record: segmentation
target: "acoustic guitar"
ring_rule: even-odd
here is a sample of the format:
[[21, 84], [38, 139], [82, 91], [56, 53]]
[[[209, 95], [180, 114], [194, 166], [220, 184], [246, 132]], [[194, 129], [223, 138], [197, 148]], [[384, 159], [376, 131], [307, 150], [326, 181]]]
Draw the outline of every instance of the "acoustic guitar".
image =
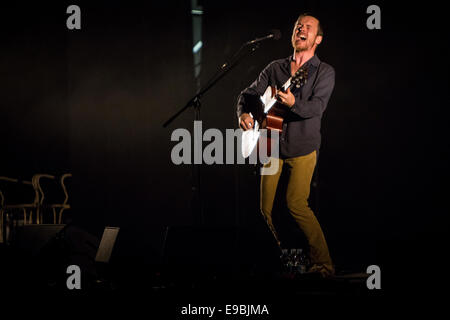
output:
[[[258, 106], [263, 111], [263, 115], [259, 120], [254, 118], [254, 124], [253, 128], [243, 132], [242, 137], [242, 154], [244, 158], [248, 158], [257, 145], [263, 143], [267, 146], [267, 155], [270, 156], [271, 152], [271, 131], [276, 130], [280, 135], [283, 129], [283, 123], [285, 118], [289, 111], [289, 108], [278, 101], [275, 94], [276, 88], [268, 86], [264, 94], [259, 98], [260, 105]], [[289, 78], [280, 90], [286, 92], [289, 87], [293, 93], [307, 82], [308, 72], [306, 68], [301, 67], [297, 71], [291, 78]], [[266, 129], [265, 134], [262, 135], [261, 129]], [[250, 112], [250, 116], [254, 117]]]

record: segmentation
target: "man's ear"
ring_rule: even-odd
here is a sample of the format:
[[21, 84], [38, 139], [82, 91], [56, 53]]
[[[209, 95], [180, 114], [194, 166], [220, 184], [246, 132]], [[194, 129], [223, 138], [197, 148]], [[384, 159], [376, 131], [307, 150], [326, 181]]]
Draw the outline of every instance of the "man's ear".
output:
[[319, 35], [317, 37], [316, 35], [315, 44], [318, 45], [322, 42], [323, 36]]

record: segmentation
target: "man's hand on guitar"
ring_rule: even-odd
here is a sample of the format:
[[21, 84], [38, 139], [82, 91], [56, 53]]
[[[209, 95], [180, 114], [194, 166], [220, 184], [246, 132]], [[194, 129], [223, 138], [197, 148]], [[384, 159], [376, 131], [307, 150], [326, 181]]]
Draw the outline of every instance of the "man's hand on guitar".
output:
[[254, 122], [254, 120], [251, 115], [247, 113], [243, 113], [240, 117], [239, 120], [239, 124], [242, 130], [243, 129], [245, 131], [250, 129], [253, 128]]
[[293, 94], [291, 92], [289, 87], [286, 92], [284, 92], [280, 90], [276, 90], [276, 97], [279, 102], [289, 107], [292, 107], [295, 103], [295, 98]]

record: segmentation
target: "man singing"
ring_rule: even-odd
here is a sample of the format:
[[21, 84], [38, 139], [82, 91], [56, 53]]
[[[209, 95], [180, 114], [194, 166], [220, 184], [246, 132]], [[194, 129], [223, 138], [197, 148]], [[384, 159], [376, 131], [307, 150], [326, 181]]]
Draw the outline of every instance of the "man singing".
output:
[[[301, 68], [307, 71], [307, 82], [298, 90], [293, 92], [289, 89], [285, 92], [276, 90], [277, 100], [290, 110], [284, 118], [279, 144], [280, 148], [280, 158], [270, 158], [270, 161], [279, 161], [278, 172], [273, 175], [261, 175], [261, 198], [260, 209], [268, 225], [280, 245], [278, 238], [272, 222], [272, 210], [279, 179], [282, 170], [286, 170], [289, 176], [286, 195], [287, 207], [308, 240], [311, 265], [309, 272], [318, 272], [324, 277], [333, 276], [334, 268], [323, 232], [313, 212], [308, 205], [310, 186], [316, 162], [321, 140], [320, 128], [322, 115], [326, 107], [334, 87], [335, 75], [334, 69], [329, 65], [320, 61], [315, 52], [316, 48], [323, 41], [323, 33], [319, 20], [309, 14], [302, 14], [296, 21], [291, 39], [294, 50], [293, 55], [287, 58], [273, 61], [262, 71], [256, 81], [240, 93], [238, 100], [237, 111], [240, 127], [244, 130], [252, 129], [255, 120], [249, 113], [261, 113], [261, 110], [254, 110], [254, 104], [250, 102], [264, 94], [267, 87], [281, 88], [286, 82], [293, 75]], [[269, 161], [265, 166], [271, 166]]]

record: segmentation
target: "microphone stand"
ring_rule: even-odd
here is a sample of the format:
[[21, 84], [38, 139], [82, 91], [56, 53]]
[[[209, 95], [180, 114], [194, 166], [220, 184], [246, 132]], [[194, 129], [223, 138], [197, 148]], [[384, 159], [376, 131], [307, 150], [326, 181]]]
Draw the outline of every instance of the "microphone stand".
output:
[[[194, 108], [194, 117], [195, 121], [200, 121], [201, 97], [208, 91], [230, 71], [240, 63], [244, 58], [258, 49], [260, 41], [255, 42], [249, 41], [241, 46], [233, 55], [229, 62], [225, 62], [211, 79], [201, 88], [198, 91], [185, 105], [185, 106], [178, 111], [167, 120], [163, 125], [164, 129], [181, 114], [190, 107]], [[192, 162], [193, 176], [192, 184], [193, 200], [194, 204], [192, 208], [194, 218], [198, 213], [200, 225], [204, 225], [204, 216], [200, 188], [200, 168], [193, 163]], [[243, 52], [243, 49], [251, 45], [251, 49]]]

